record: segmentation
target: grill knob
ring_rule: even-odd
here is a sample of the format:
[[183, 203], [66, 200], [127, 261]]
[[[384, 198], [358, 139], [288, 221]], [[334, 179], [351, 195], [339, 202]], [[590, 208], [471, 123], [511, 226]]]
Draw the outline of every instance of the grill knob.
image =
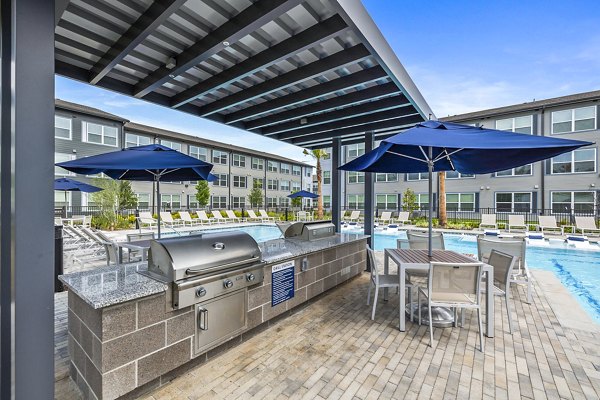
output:
[[249, 282], [253, 282], [255, 279], [255, 275], [252, 273], [248, 273], [246, 277], [247, 281]]
[[196, 295], [197, 297], [201, 297], [205, 296], [207, 292], [205, 288], [203, 287], [199, 287], [196, 291]]
[[225, 280], [224, 280], [223, 284], [225, 288], [229, 288], [233, 287], [233, 281], [229, 280], [231, 279], [227, 279]]

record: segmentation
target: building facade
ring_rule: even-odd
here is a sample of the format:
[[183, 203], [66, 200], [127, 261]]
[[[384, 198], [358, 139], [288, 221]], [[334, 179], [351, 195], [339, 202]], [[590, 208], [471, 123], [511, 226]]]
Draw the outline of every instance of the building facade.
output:
[[[121, 117], [93, 108], [56, 99], [55, 128], [55, 161], [60, 162], [134, 146], [158, 143], [215, 165], [212, 171], [220, 179], [209, 184], [210, 194], [209, 207], [220, 209], [238, 209], [250, 207], [248, 195], [256, 183], [263, 191], [263, 207], [285, 207], [289, 205], [288, 194], [302, 189], [311, 190], [313, 166], [276, 155], [131, 122]], [[172, 210], [200, 208], [196, 199], [196, 182], [161, 182], [161, 198], [163, 208]], [[55, 192], [55, 207], [69, 206], [80, 210], [94, 205], [92, 195], [76, 192]], [[138, 199], [138, 209], [146, 209], [153, 207], [156, 201], [152, 182], [132, 182], [132, 188]], [[55, 166], [55, 177], [71, 177], [91, 184], [94, 177], [77, 175]], [[304, 206], [310, 206], [310, 199], [304, 199]]]
[[[544, 209], [551, 213], [592, 212], [597, 211], [599, 179], [597, 146], [595, 144], [551, 159], [492, 174], [476, 175], [462, 175], [457, 172], [446, 172], [446, 201], [448, 211], [478, 211], [484, 208], [490, 212], [530, 212], [534, 210]], [[447, 117], [441, 120], [532, 135], [538, 135], [596, 142], [600, 136], [600, 91], [595, 91]], [[427, 208], [429, 200], [428, 195], [427, 173], [421, 174], [375, 174], [375, 205], [378, 210], [401, 210], [403, 192], [409, 188], [416, 192], [418, 205]], [[350, 209], [364, 207], [364, 173], [342, 172], [342, 207]], [[331, 160], [323, 160], [324, 179], [324, 203], [331, 199]], [[342, 163], [364, 154], [364, 143], [345, 147]], [[439, 187], [439, 179], [436, 173], [434, 188]], [[437, 189], [433, 201], [435, 207], [437, 202]]]

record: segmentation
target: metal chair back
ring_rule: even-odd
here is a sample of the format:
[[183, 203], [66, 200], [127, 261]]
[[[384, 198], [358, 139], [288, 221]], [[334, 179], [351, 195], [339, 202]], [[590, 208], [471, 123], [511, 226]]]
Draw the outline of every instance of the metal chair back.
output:
[[512, 275], [512, 271], [516, 261], [517, 257], [496, 250], [492, 250], [487, 263], [493, 267], [494, 271], [494, 281], [499, 283], [503, 286], [503, 290], [508, 291], [510, 284], [510, 280]]
[[511, 239], [487, 238], [478, 235], [477, 239], [478, 255], [478, 259], [483, 262], [489, 262], [489, 258], [492, 251], [495, 250], [515, 257], [515, 264], [520, 268], [524, 268], [524, 264], [526, 259], [526, 244], [525, 239], [519, 239], [509, 238]]
[[[429, 241], [428, 234], [418, 233], [407, 231], [407, 236], [410, 249], [425, 250], [429, 249]], [[445, 250], [445, 245], [443, 235], [441, 232], [432, 232], [432, 249], [437, 250]]]
[[432, 262], [430, 265], [428, 290], [430, 295], [429, 298], [434, 301], [444, 301], [445, 299], [452, 298], [451, 295], [460, 294], [474, 297], [475, 302], [479, 304], [480, 292], [480, 285], [482, 269], [482, 263], [446, 263]]

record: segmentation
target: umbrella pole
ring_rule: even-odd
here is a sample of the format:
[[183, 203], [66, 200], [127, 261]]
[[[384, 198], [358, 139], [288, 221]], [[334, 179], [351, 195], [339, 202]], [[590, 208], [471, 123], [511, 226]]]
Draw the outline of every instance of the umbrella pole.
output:
[[160, 240], [161, 236], [161, 218], [160, 214], [161, 204], [160, 190], [159, 177], [157, 174], [155, 177], [156, 186], [157, 202], [157, 221], [158, 237]]
[[432, 148], [431, 145], [428, 149], [428, 172], [429, 194], [429, 204], [428, 227], [428, 254], [431, 259], [432, 256], [432, 229], [433, 229], [432, 225], [433, 203], [433, 157]]

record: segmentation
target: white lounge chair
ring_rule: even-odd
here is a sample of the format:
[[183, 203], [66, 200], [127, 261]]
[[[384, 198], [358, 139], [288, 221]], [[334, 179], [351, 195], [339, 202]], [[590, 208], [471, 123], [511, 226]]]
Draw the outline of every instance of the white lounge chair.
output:
[[538, 218], [539, 224], [538, 222], [538, 227], [541, 232], [544, 233], [544, 231], [548, 231], [556, 233], [564, 234], [563, 228], [558, 226], [556, 220], [555, 216], [539, 216]]
[[229, 220], [231, 220], [231, 222], [234, 222], [239, 223], [244, 221], [245, 220], [241, 219], [235, 215], [235, 213], [231, 210], [225, 210], [226, 213]]
[[399, 212], [398, 215], [397, 219], [396, 219], [398, 223], [403, 225], [406, 223], [410, 223], [409, 216], [409, 212], [403, 211], [405, 212]]
[[250, 210], [245, 210], [247, 211], [249, 218], [248, 216], [247, 221], [257, 221], [264, 222], [264, 218], [262, 217], [257, 216], [254, 211], [249, 209]]
[[481, 222], [479, 226], [479, 229], [488, 228], [497, 229], [496, 216], [495, 214], [482, 214], [481, 217]]
[[191, 226], [199, 225], [201, 222], [197, 219], [193, 219], [188, 211], [180, 211], [179, 214], [184, 226], [188, 225]]
[[259, 209], [259, 213], [260, 215], [263, 219], [263, 221], [269, 221], [273, 222], [275, 221], [275, 217], [273, 217], [269, 216], [265, 210]]
[[139, 212], [139, 216], [137, 217], [138, 223], [140, 230], [146, 225], [151, 229], [153, 229], [153, 227], [158, 226], [157, 220], [153, 217], [151, 213], [146, 211], [142, 211], [144, 212]]
[[306, 211], [298, 211], [296, 215], [296, 220], [299, 221], [312, 221], [313, 219], [313, 218], [312, 214]]
[[202, 210], [201, 210], [196, 213], [201, 224], [207, 224], [211, 225], [215, 222], [214, 218], [210, 218], [206, 213], [206, 211]]
[[582, 235], [591, 234], [589, 233], [596, 234], [600, 234], [600, 230], [597, 226], [594, 217], [586, 216], [575, 216], [576, 225], [576, 229], [581, 230]]
[[359, 222], [361, 210], [355, 210], [351, 212], [350, 216], [345, 218], [346, 221], [349, 222]]
[[385, 211], [387, 212], [382, 212], [381, 216], [376, 220], [381, 224], [390, 224], [392, 220], [392, 214], [393, 213]]
[[230, 221], [230, 219], [228, 218], [224, 218], [219, 210], [213, 210], [212, 213], [213, 216], [215, 221], [218, 223], [226, 223]]
[[509, 215], [508, 218], [508, 222], [506, 228], [507, 232], [518, 231], [523, 231], [527, 232], [528, 230], [528, 226], [525, 221], [525, 219], [523, 215]]
[[175, 229], [175, 228], [183, 225], [183, 221], [181, 220], [174, 220], [170, 212], [160, 212], [161, 222], [162, 225], [170, 228]]

